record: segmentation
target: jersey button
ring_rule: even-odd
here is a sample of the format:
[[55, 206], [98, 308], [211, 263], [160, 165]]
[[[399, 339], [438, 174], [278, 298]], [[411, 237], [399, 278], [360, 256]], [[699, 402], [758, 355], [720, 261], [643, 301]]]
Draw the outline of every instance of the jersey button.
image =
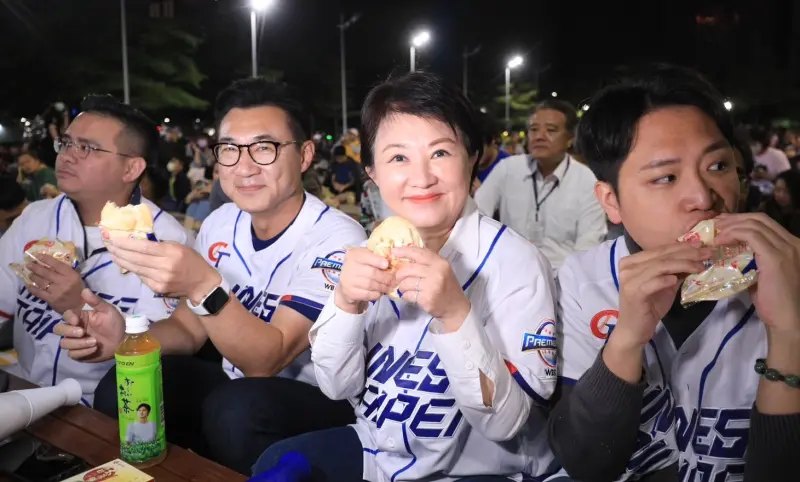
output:
[[391, 437], [390, 437], [386, 440], [388, 447], [393, 448], [395, 448], [395, 440]]
[[474, 368], [474, 364], [471, 362], [467, 362], [465, 366], [467, 368], [465, 369], [472, 370]]

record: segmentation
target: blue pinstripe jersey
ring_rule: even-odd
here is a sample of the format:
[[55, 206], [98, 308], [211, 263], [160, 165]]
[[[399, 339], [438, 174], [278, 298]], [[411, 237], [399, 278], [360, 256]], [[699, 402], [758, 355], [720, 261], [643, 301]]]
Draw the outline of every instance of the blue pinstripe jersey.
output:
[[[755, 360], [766, 355], [766, 332], [746, 292], [718, 302], [714, 309], [678, 350], [663, 325], [659, 324], [654, 337], [645, 349], [644, 377], [646, 382], [637, 448], [620, 480], [634, 480], [678, 461], [681, 482], [721, 482], [741, 479], [748, 439], [750, 415], [760, 377], [753, 370]], [[594, 249], [570, 256], [558, 274], [560, 287], [559, 316], [563, 332], [559, 335], [560, 373], [562, 383], [573, 384], [594, 362], [616, 323], [619, 306], [619, 284], [617, 274], [620, 259], [629, 254], [624, 237], [606, 242]]]
[[[477, 474], [503, 474], [520, 481], [525, 474], [538, 477], [550, 471], [553, 458], [547, 443], [546, 421], [539, 410], [533, 409], [521, 428], [508, 441], [496, 442], [486, 436], [486, 420], [471, 417], [477, 410], [459, 405], [458, 387], [469, 387], [478, 378], [473, 366], [445, 367], [446, 354], [438, 348], [431, 330], [433, 317], [415, 304], [383, 296], [364, 313], [364, 345], [355, 369], [319, 366], [318, 374], [328, 374], [331, 380], [320, 379], [320, 386], [353, 387], [357, 396], [352, 398], [357, 418], [354, 425], [364, 452], [363, 479], [375, 482], [418, 480], [446, 482]], [[439, 254], [448, 261], [469, 302], [480, 332], [497, 352], [500, 369], [511, 373], [508, 383], [518, 385], [524, 393], [539, 405], [546, 405], [556, 383], [554, 283], [550, 266], [542, 254], [523, 237], [480, 213], [472, 200], [468, 200], [465, 210]], [[313, 346], [315, 359], [321, 362], [338, 357], [340, 340], [325, 343], [323, 334], [318, 334]], [[330, 300], [314, 330], [336, 317], [336, 307]], [[358, 358], [349, 353], [341, 356], [350, 360]], [[478, 402], [487, 415], [493, 411]], [[457, 350], [466, 351], [471, 345], [463, 344]], [[483, 359], [475, 364], [495, 365]]]
[[[83, 227], [73, 204], [64, 194], [54, 199], [38, 201], [29, 205], [0, 240], [0, 324], [14, 320], [14, 347], [18, 353], [19, 363], [7, 369], [41, 386], [53, 385], [66, 378], [74, 378], [79, 381], [83, 389], [85, 405], [91, 404], [94, 390], [100, 379], [113, 365], [113, 361], [101, 363], [83, 363], [70, 359], [59, 347], [60, 338], [53, 333], [54, 326], [63, 318], [44, 301], [32, 295], [22, 281], [9, 268], [9, 263], [22, 263], [25, 246], [34, 241], [45, 238], [73, 242], [77, 247], [81, 264], [78, 268], [87, 287], [126, 314], [143, 314], [154, 321], [168, 317], [177, 305], [177, 300], [156, 295], [134, 275], [121, 273], [103, 246], [98, 227]], [[187, 244], [188, 234], [175, 219], [147, 200], [135, 195], [131, 203], [146, 203], [153, 213], [155, 237], [160, 240], [168, 240]]]
[[[363, 228], [354, 220], [340, 211], [329, 207], [311, 194], [306, 193], [306, 199], [297, 217], [281, 236], [264, 249], [256, 250], [253, 244], [250, 215], [231, 203], [223, 205], [205, 220], [196, 241], [195, 250], [205, 257], [208, 263], [217, 268], [230, 284], [234, 295], [255, 316], [268, 323], [279, 304], [293, 309], [314, 322], [338, 281], [345, 250], [351, 246], [357, 246], [366, 239]], [[294, 360], [280, 375], [289, 378], [315, 384], [313, 369], [310, 365], [310, 355], [307, 351]], [[225, 358], [222, 367], [231, 378], [238, 378], [245, 375]]]

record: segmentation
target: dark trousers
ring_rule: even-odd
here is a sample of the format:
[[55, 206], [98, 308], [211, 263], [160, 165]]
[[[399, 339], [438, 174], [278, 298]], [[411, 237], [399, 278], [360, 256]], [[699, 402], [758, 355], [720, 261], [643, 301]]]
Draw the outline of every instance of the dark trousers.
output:
[[[244, 474], [250, 474], [252, 466], [263, 451], [278, 441], [307, 432], [344, 426], [354, 421], [354, 410], [347, 401], [331, 401], [315, 386], [283, 378], [247, 378], [230, 380], [218, 363], [212, 363], [188, 356], [166, 356], [162, 358], [166, 431], [169, 442], [190, 449]], [[95, 409], [114, 417], [117, 417], [116, 390], [116, 375], [112, 368], [101, 381], [95, 393]]]
[[[350, 427], [340, 427], [317, 432], [307, 433], [275, 443], [261, 455], [253, 468], [253, 474], [260, 474], [273, 468], [286, 453], [295, 452], [302, 454], [309, 461], [311, 468], [311, 478], [309, 482], [361, 482], [363, 473], [363, 449], [355, 430]], [[475, 476], [459, 479], [459, 482], [511, 482], [508, 478], [500, 476]]]

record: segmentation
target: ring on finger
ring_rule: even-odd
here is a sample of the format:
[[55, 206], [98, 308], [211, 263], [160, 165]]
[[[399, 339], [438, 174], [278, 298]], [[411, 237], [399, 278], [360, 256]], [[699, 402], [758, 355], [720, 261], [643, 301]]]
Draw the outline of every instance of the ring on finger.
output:
[[44, 291], [47, 292], [48, 292], [49, 288], [50, 287], [52, 283], [48, 282], [46, 286], [44, 287]]
[[420, 285], [421, 279], [419, 276], [417, 279], [416, 285], [416, 289], [415, 289], [418, 293], [420, 290]]

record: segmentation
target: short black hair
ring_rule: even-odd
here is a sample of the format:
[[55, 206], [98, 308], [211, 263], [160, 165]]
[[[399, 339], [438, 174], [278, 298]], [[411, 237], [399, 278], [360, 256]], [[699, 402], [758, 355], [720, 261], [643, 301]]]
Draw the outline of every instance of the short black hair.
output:
[[42, 149], [38, 146], [34, 145], [30, 145], [23, 150], [19, 153], [18, 158], [24, 155], [27, 155], [43, 163], [43, 154]]
[[342, 145], [335, 145], [332, 151], [332, 155], [335, 157], [340, 156], [346, 156], [346, 148]]
[[583, 115], [577, 130], [576, 147], [600, 181], [608, 182], [616, 191], [620, 167], [633, 148], [639, 122], [645, 115], [661, 108], [676, 106], [687, 106], [696, 107], [713, 120], [722, 134], [732, 147], [737, 145], [731, 114], [724, 108], [724, 98], [713, 85], [694, 70], [671, 65], [659, 64], [645, 69], [637, 75], [620, 79], [598, 92], [589, 103], [591, 108]]
[[578, 124], [578, 118], [576, 109], [572, 104], [566, 101], [557, 99], [545, 99], [534, 107], [531, 113], [531, 116], [539, 111], [548, 109], [561, 112], [566, 118], [565, 129], [573, 135]]
[[750, 129], [749, 133], [749, 137], [752, 142], [756, 142], [760, 144], [763, 149], [770, 147], [771, 142], [772, 134], [769, 130], [761, 126], [755, 126]]
[[144, 407], [149, 411], [147, 412], [151, 412], [151, 407], [149, 404], [145, 403], [141, 403], [136, 409], [137, 411], [143, 407]]
[[479, 160], [483, 152], [482, 131], [478, 112], [473, 105], [464, 95], [459, 88], [433, 73], [419, 71], [391, 78], [375, 87], [368, 94], [363, 104], [361, 112], [361, 137], [362, 141], [361, 162], [364, 167], [372, 167], [374, 163], [374, 145], [380, 124], [387, 118], [396, 114], [406, 114], [441, 121], [448, 125], [458, 134], [470, 156], [477, 154]]
[[500, 143], [500, 128], [497, 120], [485, 113], [481, 113], [480, 117], [482, 132], [482, 144], [485, 146], [489, 146], [495, 143]]
[[296, 90], [286, 84], [267, 80], [259, 77], [237, 80], [218, 94], [215, 104], [215, 118], [218, 129], [223, 118], [234, 108], [252, 108], [266, 106], [271, 106], [279, 108], [285, 112], [289, 121], [289, 127], [295, 140], [299, 144], [309, 139], [309, 116], [304, 107]]
[[139, 110], [121, 102], [109, 94], [101, 95], [91, 94], [85, 97], [80, 105], [82, 113], [91, 113], [114, 119], [121, 123], [123, 127], [120, 142], [123, 150], [122, 154], [141, 157], [149, 164], [155, 164], [159, 157], [158, 152], [159, 134], [155, 123]]
[[13, 177], [8, 176], [0, 176], [0, 210], [9, 211], [17, 208], [25, 201], [26, 197], [25, 191], [16, 181]]

